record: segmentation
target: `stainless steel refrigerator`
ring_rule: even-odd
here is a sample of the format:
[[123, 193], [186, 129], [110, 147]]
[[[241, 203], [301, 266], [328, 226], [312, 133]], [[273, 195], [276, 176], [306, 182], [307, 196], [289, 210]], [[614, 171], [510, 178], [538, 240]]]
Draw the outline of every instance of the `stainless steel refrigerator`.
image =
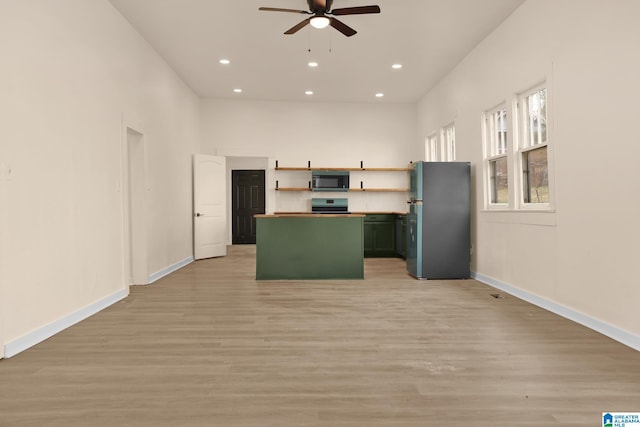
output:
[[407, 268], [410, 275], [420, 279], [461, 279], [470, 278], [470, 162], [413, 162], [410, 174], [410, 191], [409, 210], [407, 218]]

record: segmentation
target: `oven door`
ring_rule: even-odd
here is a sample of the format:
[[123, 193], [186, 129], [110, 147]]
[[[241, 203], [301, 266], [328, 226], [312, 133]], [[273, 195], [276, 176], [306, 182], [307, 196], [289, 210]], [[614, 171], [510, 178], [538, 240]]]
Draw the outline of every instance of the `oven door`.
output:
[[348, 213], [348, 199], [344, 198], [312, 198], [312, 210], [311, 208], [312, 213]]

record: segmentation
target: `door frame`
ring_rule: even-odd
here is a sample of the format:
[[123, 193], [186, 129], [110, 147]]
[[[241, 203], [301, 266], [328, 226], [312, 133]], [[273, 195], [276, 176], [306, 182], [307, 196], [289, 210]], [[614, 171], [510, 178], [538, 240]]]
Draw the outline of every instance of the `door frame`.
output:
[[[262, 195], [265, 205], [263, 213], [267, 212], [266, 211], [266, 169], [239, 169], [235, 168], [231, 170], [231, 192], [232, 196], [231, 203], [231, 219], [232, 225], [231, 234], [232, 244], [236, 244], [233, 241], [233, 222], [235, 221], [235, 217], [234, 213], [235, 209], [235, 201], [233, 200], [234, 184], [234, 177], [243, 172], [247, 173], [251, 173], [262, 172]], [[237, 243], [240, 244], [246, 244], [244, 243]]]
[[276, 161], [266, 157], [226, 156], [227, 164], [227, 216], [228, 244], [232, 246], [232, 170], [265, 170], [265, 212], [269, 212], [269, 207], [274, 204], [275, 191], [268, 190], [273, 184], [273, 169], [268, 166]]
[[147, 232], [146, 222], [147, 214], [147, 153], [146, 140], [141, 127], [137, 124], [126, 123], [123, 119], [122, 178], [123, 210], [123, 282], [126, 287], [133, 285], [149, 284], [148, 263]]
[[6, 258], [8, 253], [7, 238], [8, 225], [7, 190], [7, 181], [11, 180], [11, 165], [0, 162], [0, 170], [1, 174], [0, 179], [0, 235], [5, 236], [0, 242], [0, 359], [4, 359], [5, 351], [5, 308], [6, 300], [4, 287], [7, 283], [5, 270]]

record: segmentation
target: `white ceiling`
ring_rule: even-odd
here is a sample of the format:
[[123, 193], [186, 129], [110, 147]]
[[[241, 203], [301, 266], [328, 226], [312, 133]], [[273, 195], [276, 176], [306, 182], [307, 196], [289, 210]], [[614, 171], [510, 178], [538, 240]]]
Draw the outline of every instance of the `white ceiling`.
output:
[[[292, 35], [283, 35], [285, 31], [307, 17], [299, 14], [259, 11], [260, 6], [308, 10], [307, 2], [303, 0], [109, 0], [200, 97], [298, 101], [352, 102], [415, 102], [423, 96], [485, 37], [525, 0], [334, 0], [333, 8], [371, 5], [376, 4], [381, 7], [381, 14], [340, 16], [341, 21], [357, 30], [358, 34], [348, 38], [331, 27], [319, 31], [309, 26]], [[219, 64], [221, 57], [233, 61], [227, 67]], [[312, 69], [306, 65], [311, 60], [319, 62], [319, 67]], [[392, 70], [392, 63], [402, 63], [402, 70]], [[304, 95], [305, 90], [314, 90], [314, 96]], [[242, 88], [242, 94], [233, 93], [233, 88]], [[379, 92], [385, 93], [383, 98], [374, 97]]]

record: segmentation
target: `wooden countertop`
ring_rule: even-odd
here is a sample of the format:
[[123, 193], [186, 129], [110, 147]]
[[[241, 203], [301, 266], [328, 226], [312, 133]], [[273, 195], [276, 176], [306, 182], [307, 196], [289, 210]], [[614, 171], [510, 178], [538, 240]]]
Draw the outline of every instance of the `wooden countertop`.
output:
[[375, 214], [380, 215], [384, 214], [386, 215], [390, 214], [397, 215], [406, 215], [408, 212], [386, 211], [369, 211], [365, 212], [351, 212], [348, 214], [314, 214], [310, 212], [276, 212], [273, 214], [267, 214], [255, 215], [255, 217], [272, 216], [363, 216], [369, 214]]
[[366, 215], [360, 213], [340, 214], [323, 214], [301, 213], [303, 212], [297, 213], [293, 212], [289, 213], [281, 212], [273, 214], [257, 214], [253, 216], [256, 218], [281, 218], [288, 217], [311, 218], [320, 218], [343, 217], [363, 217]]
[[390, 214], [397, 215], [406, 215], [407, 213], [408, 212], [390, 211], [369, 211], [365, 212], [353, 212], [351, 213], [358, 214], [375, 214], [379, 215], [383, 214], [388, 215], [386, 214], [392, 215]]

